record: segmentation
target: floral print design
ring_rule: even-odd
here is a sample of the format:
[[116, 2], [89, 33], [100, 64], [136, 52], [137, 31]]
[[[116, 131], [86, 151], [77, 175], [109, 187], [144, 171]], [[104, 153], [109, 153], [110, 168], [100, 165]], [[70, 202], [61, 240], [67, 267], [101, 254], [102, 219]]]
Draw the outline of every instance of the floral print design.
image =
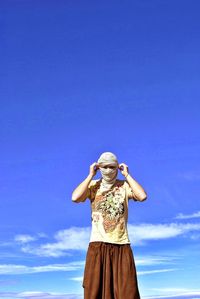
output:
[[[124, 190], [120, 184], [121, 183], [118, 183], [110, 190], [106, 192], [102, 193], [96, 191], [96, 194], [93, 202], [92, 203], [92, 208], [93, 212], [100, 212], [103, 218], [103, 225], [106, 233], [114, 231], [117, 225], [120, 231], [122, 231], [126, 228], [124, 223], [125, 221], [124, 217], [125, 209], [124, 198], [125, 198], [124, 194]], [[93, 221], [98, 222], [98, 218], [96, 214]]]
[[124, 209], [123, 200], [124, 202], [124, 200], [121, 193], [120, 192], [116, 193], [118, 192], [109, 191], [108, 193], [104, 195], [103, 200], [98, 202], [96, 206], [97, 210], [101, 210], [103, 214], [104, 214], [111, 220], [112, 220], [117, 217], [118, 219], [122, 213], [123, 215]]

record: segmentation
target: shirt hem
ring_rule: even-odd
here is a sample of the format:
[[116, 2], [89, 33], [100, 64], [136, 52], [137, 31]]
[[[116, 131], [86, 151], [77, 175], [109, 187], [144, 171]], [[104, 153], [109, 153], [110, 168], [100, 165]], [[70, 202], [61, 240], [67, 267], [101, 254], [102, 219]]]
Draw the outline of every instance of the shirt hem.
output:
[[90, 240], [89, 243], [96, 242], [100, 242], [109, 243], [121, 245], [126, 244], [131, 244], [131, 242], [129, 241], [119, 242], [110, 240], [100, 239], [92, 239], [94, 240]]

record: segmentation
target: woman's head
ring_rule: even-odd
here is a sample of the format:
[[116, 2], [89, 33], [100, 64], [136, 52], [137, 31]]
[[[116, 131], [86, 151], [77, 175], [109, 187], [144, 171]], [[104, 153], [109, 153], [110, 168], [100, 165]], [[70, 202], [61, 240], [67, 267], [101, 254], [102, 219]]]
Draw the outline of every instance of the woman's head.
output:
[[109, 152], [105, 152], [101, 154], [98, 160], [98, 164], [101, 166], [110, 165], [117, 167], [118, 167], [118, 161], [116, 155], [112, 154], [114, 153]]
[[98, 164], [102, 177], [104, 181], [110, 184], [114, 184], [115, 181], [118, 173], [118, 161], [116, 155], [110, 152], [105, 152], [103, 153], [102, 153], [98, 160]]

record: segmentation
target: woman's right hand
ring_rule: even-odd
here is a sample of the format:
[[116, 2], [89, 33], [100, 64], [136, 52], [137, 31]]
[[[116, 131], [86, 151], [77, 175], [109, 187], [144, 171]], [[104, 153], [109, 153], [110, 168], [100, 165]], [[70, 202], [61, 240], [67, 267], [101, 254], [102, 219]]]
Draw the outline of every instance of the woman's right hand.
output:
[[94, 163], [90, 165], [90, 170], [89, 175], [95, 176], [99, 167], [98, 164], [99, 163], [94, 162]]

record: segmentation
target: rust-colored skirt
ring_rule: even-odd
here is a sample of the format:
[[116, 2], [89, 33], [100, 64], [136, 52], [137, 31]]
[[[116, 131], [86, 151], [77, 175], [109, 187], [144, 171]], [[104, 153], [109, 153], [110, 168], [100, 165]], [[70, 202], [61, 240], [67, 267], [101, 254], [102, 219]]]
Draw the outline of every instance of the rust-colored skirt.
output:
[[90, 242], [88, 248], [86, 258], [83, 281], [82, 285], [84, 289], [84, 299], [140, 299], [140, 294], [139, 294], [136, 270], [133, 254], [130, 244], [125, 244], [121, 245], [103, 242], [97, 241], [99, 242]]

